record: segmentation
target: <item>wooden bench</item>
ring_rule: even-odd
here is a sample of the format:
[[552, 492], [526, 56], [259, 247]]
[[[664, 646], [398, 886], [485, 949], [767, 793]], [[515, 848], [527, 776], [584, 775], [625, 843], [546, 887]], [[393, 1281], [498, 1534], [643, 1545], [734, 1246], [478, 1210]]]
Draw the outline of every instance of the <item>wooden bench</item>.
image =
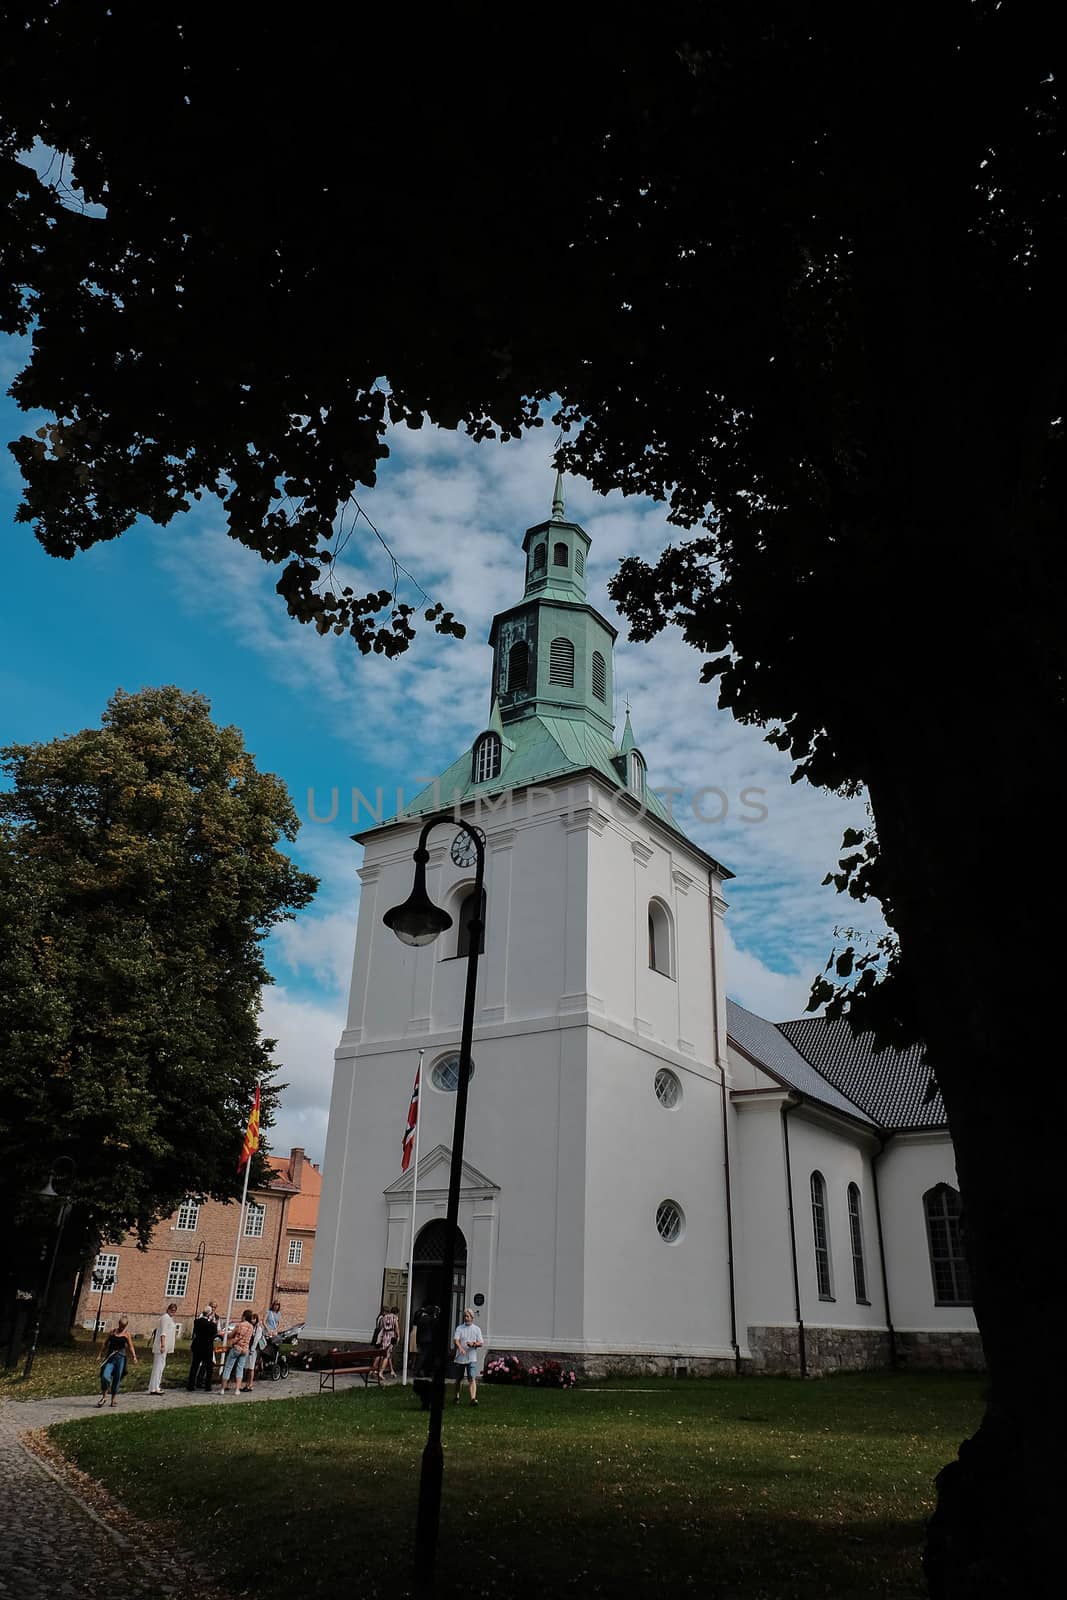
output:
[[363, 1377], [365, 1388], [368, 1384], [373, 1364], [383, 1353], [374, 1347], [344, 1350], [334, 1349], [328, 1352], [319, 1371], [319, 1394], [328, 1388], [336, 1393], [335, 1380], [337, 1375], [355, 1375]]

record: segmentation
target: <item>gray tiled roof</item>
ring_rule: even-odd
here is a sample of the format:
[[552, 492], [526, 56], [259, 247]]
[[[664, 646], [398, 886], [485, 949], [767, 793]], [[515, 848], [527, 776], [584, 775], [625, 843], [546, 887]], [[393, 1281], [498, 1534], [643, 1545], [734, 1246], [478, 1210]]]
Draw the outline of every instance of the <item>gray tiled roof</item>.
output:
[[794, 1046], [818, 1074], [863, 1108], [883, 1129], [900, 1130], [946, 1127], [947, 1119], [940, 1093], [925, 1101], [932, 1077], [921, 1043], [901, 1050], [888, 1047], [876, 1052], [874, 1033], [854, 1034], [846, 1018], [830, 1021], [819, 1016], [778, 1023], [777, 1031]]
[[744, 1052], [791, 1088], [808, 1097], [865, 1123], [871, 1123], [875, 1119], [814, 1068], [774, 1024], [727, 1000], [728, 1037]]

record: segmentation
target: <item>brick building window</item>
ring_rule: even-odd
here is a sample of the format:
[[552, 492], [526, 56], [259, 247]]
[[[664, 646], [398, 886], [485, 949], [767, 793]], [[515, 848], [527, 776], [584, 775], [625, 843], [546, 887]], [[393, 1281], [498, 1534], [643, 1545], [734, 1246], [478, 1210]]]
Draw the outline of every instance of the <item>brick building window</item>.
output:
[[98, 1253], [92, 1272], [93, 1285], [98, 1293], [102, 1288], [104, 1293], [109, 1294], [113, 1292], [117, 1278], [119, 1259], [118, 1253]]
[[303, 1241], [292, 1237], [289, 1241], [288, 1256], [288, 1265], [301, 1265]]
[[255, 1299], [256, 1281], [259, 1269], [255, 1266], [240, 1265], [238, 1269], [235, 1296], [235, 1302], [251, 1302]]
[[169, 1264], [165, 1290], [165, 1295], [168, 1300], [181, 1300], [185, 1295], [187, 1290], [190, 1271], [190, 1264], [189, 1260], [173, 1259]]
[[265, 1215], [265, 1206], [250, 1200], [247, 1209], [244, 1231], [245, 1237], [258, 1238], [264, 1235]]
[[200, 1206], [197, 1202], [190, 1200], [185, 1200], [178, 1210], [176, 1227], [178, 1231], [190, 1231], [195, 1232], [198, 1225]]

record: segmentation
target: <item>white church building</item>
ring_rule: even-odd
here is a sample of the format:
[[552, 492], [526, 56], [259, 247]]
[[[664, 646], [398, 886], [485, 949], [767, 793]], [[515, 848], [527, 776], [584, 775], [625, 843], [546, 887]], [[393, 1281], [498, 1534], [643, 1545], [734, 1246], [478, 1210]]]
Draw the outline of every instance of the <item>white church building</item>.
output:
[[[480, 827], [486, 841], [484, 953], [480, 961], [456, 1267], [449, 1316], [472, 1303], [492, 1352], [560, 1358], [586, 1372], [817, 1372], [895, 1363], [973, 1366], [982, 1362], [964, 1258], [952, 1141], [920, 1051], [874, 1053], [869, 1040], [815, 1017], [776, 1026], [728, 1001], [722, 930], [730, 872], [691, 841], [650, 788], [628, 716], [618, 742], [612, 720], [614, 627], [586, 600], [587, 533], [567, 519], [559, 480], [551, 518], [526, 532], [524, 597], [494, 619], [489, 721], [467, 750], [401, 814], [362, 833], [362, 889], [347, 1023], [336, 1054], [318, 1235], [305, 1338], [326, 1347], [366, 1341], [411, 1257], [412, 1307], [444, 1297], [439, 1279], [466, 965], [464, 906], [474, 882], [465, 836], [444, 822], [429, 837], [428, 893], [452, 914], [453, 927], [431, 946], [405, 947], [381, 922], [385, 911], [408, 898], [419, 829], [444, 809]], [[413, 1252], [413, 1169], [399, 1171], [404, 1121], [420, 1049], [424, 1054]]]

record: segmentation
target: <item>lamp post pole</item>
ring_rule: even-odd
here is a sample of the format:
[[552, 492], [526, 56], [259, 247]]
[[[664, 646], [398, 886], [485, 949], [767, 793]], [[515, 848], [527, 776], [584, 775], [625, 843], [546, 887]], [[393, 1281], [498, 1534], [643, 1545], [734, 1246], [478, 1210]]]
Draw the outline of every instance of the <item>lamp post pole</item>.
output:
[[113, 1272], [94, 1272], [92, 1276], [93, 1289], [99, 1289], [98, 1306], [94, 1325], [93, 1344], [97, 1344], [102, 1318], [102, 1302], [104, 1293], [113, 1288], [117, 1275]]
[[[71, 1207], [71, 1200], [66, 1196], [62, 1196], [54, 1240], [44, 1286], [35, 1308], [35, 1317], [30, 1344], [23, 1370], [23, 1380], [28, 1379], [32, 1373], [43, 1314], [47, 1304], [63, 1232]], [[54, 1199], [60, 1198], [53, 1186], [53, 1178], [59, 1175], [54, 1168], [42, 1193], [42, 1198]], [[69, 1164], [72, 1183], [76, 1170], [73, 1158], [61, 1157], [57, 1161], [61, 1160]]]
[[474, 847], [477, 862], [473, 898], [475, 912], [469, 923], [466, 980], [444, 1243], [442, 1308], [434, 1328], [433, 1358], [427, 1443], [422, 1454], [413, 1557], [416, 1595], [431, 1596], [440, 1519], [443, 1473], [442, 1429], [445, 1393], [445, 1369], [451, 1334], [450, 1313], [454, 1270], [478, 966], [483, 933], [481, 910], [485, 854], [482, 837], [473, 827], [446, 814], [433, 817], [424, 825], [414, 857], [417, 872], [409, 901], [388, 911], [382, 921], [405, 943], [416, 945], [430, 943], [452, 924], [452, 917], [429, 901], [425, 885], [425, 870], [429, 857], [425, 842], [433, 826], [448, 822], [466, 832]]

